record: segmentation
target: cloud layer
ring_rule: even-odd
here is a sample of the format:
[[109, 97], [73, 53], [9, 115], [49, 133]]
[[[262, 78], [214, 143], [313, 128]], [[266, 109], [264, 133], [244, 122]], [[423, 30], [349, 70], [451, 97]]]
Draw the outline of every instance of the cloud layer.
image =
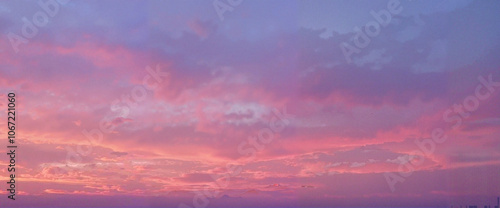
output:
[[[361, 27], [374, 20], [369, 11], [387, 9], [387, 1], [360, 2], [328, 1], [246, 1], [225, 13], [221, 22], [211, 1], [74, 1], [59, 6], [59, 10], [37, 34], [15, 52], [7, 36], [10, 32], [23, 36], [23, 17], [30, 19], [42, 8], [33, 1], [0, 2], [1, 55], [0, 80], [1, 99], [6, 100], [6, 93], [14, 89], [18, 97], [20, 161], [20, 203], [24, 206], [73, 206], [76, 200], [84, 206], [178, 206], [180, 202], [191, 205], [196, 190], [219, 190], [219, 194], [210, 200], [208, 206], [229, 207], [245, 204], [257, 207], [288, 206], [441, 206], [490, 202], [500, 191], [498, 176], [500, 160], [499, 119], [500, 86], [486, 87], [477, 77], [500, 82], [499, 1], [422, 2], [418, 1], [401, 1], [402, 13], [393, 16], [389, 24], [359, 52], [352, 55], [352, 63], [347, 62], [340, 46], [344, 42], [352, 44], [357, 32], [350, 28]], [[431, 154], [423, 155], [425, 161], [391, 191], [383, 173], [399, 173], [401, 166], [416, 161], [415, 150], [422, 150], [416, 142], [431, 139], [434, 128], [442, 128], [449, 139], [436, 145]], [[274, 131], [272, 142], [252, 144], [263, 129], [270, 129], [270, 122], [285, 109], [290, 121], [281, 131]], [[217, 178], [228, 172], [227, 164], [239, 165], [241, 173], [231, 176], [227, 186], [217, 188]], [[471, 106], [470, 96], [476, 96], [480, 84], [479, 94], [488, 94], [487, 99], [478, 99], [478, 106], [466, 115], [458, 113], [456, 105]], [[83, 132], [102, 132], [102, 141], [91, 143]], [[81, 160], [68, 160], [68, 152], [78, 152]], [[103, 133], [106, 121], [115, 128]], [[1, 168], [0, 179], [6, 180], [7, 172]], [[450, 108], [449, 121], [442, 118]], [[458, 117], [461, 123], [454, 129]]]

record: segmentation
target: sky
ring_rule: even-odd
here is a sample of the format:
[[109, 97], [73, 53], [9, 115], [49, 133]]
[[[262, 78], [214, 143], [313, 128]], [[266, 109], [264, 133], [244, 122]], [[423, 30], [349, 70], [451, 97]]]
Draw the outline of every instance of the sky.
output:
[[7, 139], [2, 140], [0, 166], [0, 207], [354, 207], [444, 207], [466, 205], [496, 205], [496, 197], [500, 195], [500, 58], [500, 1], [340, 0], [301, 1], [297, 0], [236, 0], [136, 1], [130, 0], [14, 1], [0, 1], [0, 107], [4, 113], [0, 135], [7, 135], [8, 92], [16, 93], [16, 200], [8, 199], [7, 183], [9, 179]]

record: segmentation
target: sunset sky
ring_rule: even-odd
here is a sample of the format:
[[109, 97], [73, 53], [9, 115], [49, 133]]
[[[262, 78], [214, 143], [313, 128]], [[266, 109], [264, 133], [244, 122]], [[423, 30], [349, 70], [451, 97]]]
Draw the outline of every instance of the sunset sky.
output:
[[[16, 92], [17, 169], [16, 201], [7, 198], [7, 139], [0, 141], [0, 207], [364, 207], [444, 207], [464, 205], [495, 205], [500, 190], [500, 1], [342, 0], [246, 0], [242, 2], [221, 0], [157, 1], [107, 0], [73, 1], [51, 4], [48, 11], [36, 1], [0, 1], [0, 109], [7, 112], [7, 93]], [[371, 36], [364, 47], [359, 47], [358, 27], [364, 31], [372, 22], [378, 25], [379, 33]], [[374, 15], [389, 11], [395, 4], [399, 12], [387, 13], [391, 16], [386, 25], [380, 25]], [[7, 138], [6, 112], [0, 121], [0, 134]], [[359, 51], [346, 55], [345, 46], [353, 47]], [[35, 33], [25, 25], [39, 23]]]

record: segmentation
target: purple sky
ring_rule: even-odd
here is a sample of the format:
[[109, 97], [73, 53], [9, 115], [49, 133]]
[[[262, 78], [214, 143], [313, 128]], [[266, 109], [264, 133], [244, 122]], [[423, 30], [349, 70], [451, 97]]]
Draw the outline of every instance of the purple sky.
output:
[[[500, 192], [500, 58], [500, 1], [339, 0], [298, 1], [282, 0], [206, 1], [74, 1], [51, 4], [48, 11], [36, 1], [0, 1], [0, 100], [0, 108], [7, 109], [7, 93], [13, 90], [17, 93], [19, 164], [16, 201], [8, 200], [5, 182], [0, 183], [0, 207], [115, 207], [178, 207], [183, 205], [205, 207], [314, 207], [389, 206], [436, 207], [495, 204]], [[7, 168], [0, 168], [0, 181], [8, 181]], [[6, 156], [1, 156], [0, 166], [7, 166]], [[375, 14], [389, 14], [378, 22]], [[0, 134], [7, 135], [7, 128], [0, 128]]]

